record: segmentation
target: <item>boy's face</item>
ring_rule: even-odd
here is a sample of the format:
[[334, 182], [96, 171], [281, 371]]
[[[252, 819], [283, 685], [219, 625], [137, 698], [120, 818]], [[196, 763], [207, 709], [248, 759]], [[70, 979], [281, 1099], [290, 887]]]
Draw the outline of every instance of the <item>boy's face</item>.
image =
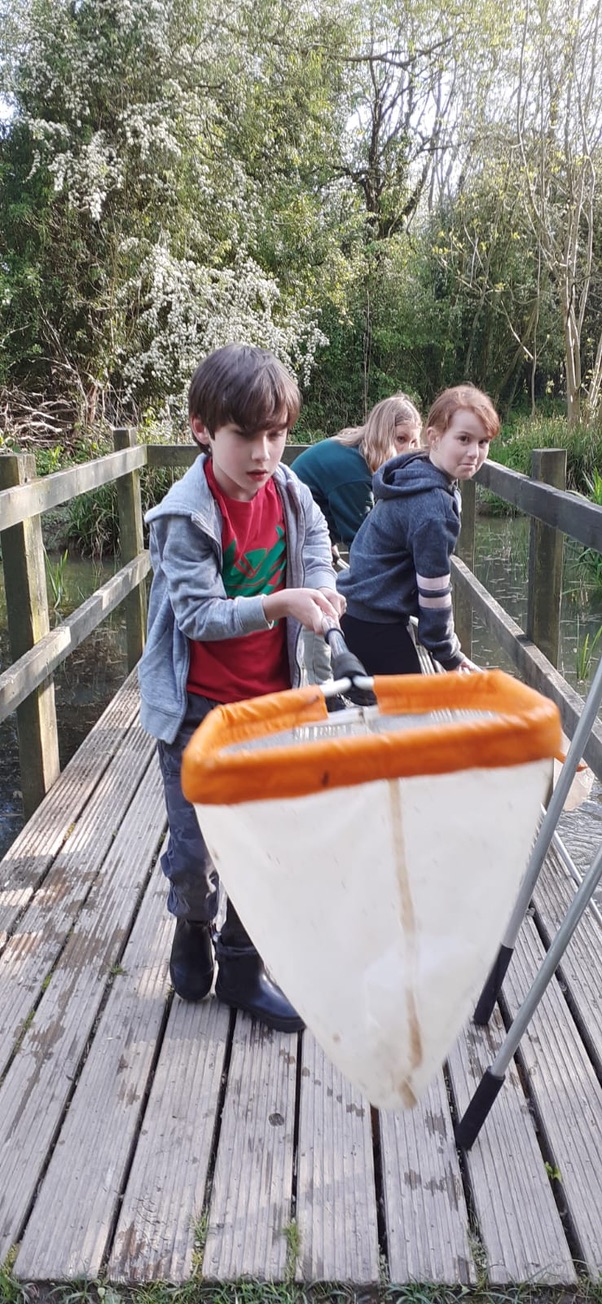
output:
[[285, 416], [263, 429], [253, 433], [245, 433], [240, 427], [233, 423], [218, 427], [212, 438], [199, 418], [191, 418], [191, 425], [196, 438], [206, 445], [211, 454], [213, 469], [216, 481], [226, 496], [239, 501], [250, 501], [272, 476], [281, 459], [288, 431]]
[[429, 457], [432, 463], [454, 480], [468, 480], [476, 473], [486, 459], [489, 451], [490, 439], [480, 418], [469, 409], [459, 409], [454, 415], [446, 431], [442, 433], [433, 427], [428, 428], [427, 435], [429, 450]]

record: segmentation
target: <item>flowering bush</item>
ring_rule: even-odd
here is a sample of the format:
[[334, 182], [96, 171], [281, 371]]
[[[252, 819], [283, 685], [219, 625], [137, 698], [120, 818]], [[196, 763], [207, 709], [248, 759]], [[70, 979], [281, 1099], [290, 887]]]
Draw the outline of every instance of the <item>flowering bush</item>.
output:
[[[12, 57], [6, 68], [16, 111], [0, 144], [20, 181], [14, 197], [0, 194], [8, 218], [4, 245], [0, 234], [0, 290], [11, 322], [12, 376], [29, 385], [34, 372], [37, 387], [70, 392], [84, 425], [102, 412], [113, 420], [138, 420], [148, 408], [176, 415], [182, 411], [187, 383], [201, 356], [225, 342], [242, 339], [272, 349], [306, 383], [319, 346], [327, 341], [318, 326], [319, 309], [307, 306], [302, 278], [288, 277], [285, 291], [259, 258], [265, 224], [269, 158], [258, 169], [251, 106], [258, 86], [265, 96], [265, 72], [242, 24], [239, 37], [226, 23], [223, 6], [211, 0], [200, 10], [193, 0], [35, 0], [23, 6], [13, 0]], [[13, 258], [21, 242], [23, 259]]]

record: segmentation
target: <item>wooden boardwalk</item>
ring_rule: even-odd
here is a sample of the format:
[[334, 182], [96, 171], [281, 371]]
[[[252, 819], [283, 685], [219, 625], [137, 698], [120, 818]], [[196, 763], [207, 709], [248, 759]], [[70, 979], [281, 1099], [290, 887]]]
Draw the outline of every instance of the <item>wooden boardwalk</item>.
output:
[[[139, 728], [136, 680], [131, 676], [0, 865], [0, 1262], [12, 1249], [15, 1275], [26, 1282], [65, 1282], [84, 1277], [123, 1283], [251, 1278], [285, 1281], [350, 1283], [363, 1288], [389, 1282], [469, 1283], [574, 1285], [581, 1272], [599, 1280], [602, 1273], [602, 930], [589, 910], [521, 1044], [519, 1055], [471, 1153], [457, 1155], [451, 1121], [463, 1109], [504, 1034], [499, 1013], [487, 1031], [469, 1025], [424, 1101], [412, 1113], [376, 1114], [324, 1057], [312, 1037], [271, 1033], [211, 1000], [190, 1007], [172, 995], [166, 974], [172, 931], [158, 859], [166, 831], [161, 786], [153, 743]], [[504, 991], [505, 1016], [516, 1010], [541, 962], [545, 940], [564, 915], [571, 892], [553, 855], [537, 889], [537, 916], [526, 921]]]

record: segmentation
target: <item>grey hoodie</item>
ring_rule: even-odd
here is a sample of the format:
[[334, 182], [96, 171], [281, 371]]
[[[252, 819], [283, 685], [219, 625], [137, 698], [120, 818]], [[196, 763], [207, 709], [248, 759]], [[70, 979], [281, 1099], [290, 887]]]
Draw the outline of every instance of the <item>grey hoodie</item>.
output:
[[[222, 516], [203, 473], [206, 457], [202, 455], [145, 518], [150, 525], [150, 554], [154, 575], [150, 593], [147, 642], [139, 667], [142, 725], [148, 732], [170, 744], [175, 738], [186, 713], [189, 663], [189, 640], [213, 641], [268, 629], [261, 596], [227, 598], [222, 579]], [[331, 548], [326, 522], [309, 491], [285, 465], [279, 464], [273, 478], [283, 503], [287, 543], [286, 587], [335, 588], [336, 578], [331, 563]], [[300, 626], [295, 620], [287, 619], [287, 637], [292, 686], [300, 682], [296, 651]]]
[[417, 615], [419, 640], [446, 669], [453, 669], [463, 661], [460, 646], [454, 631], [451, 598], [450, 558], [454, 550], [460, 530], [460, 496], [455, 483], [431, 462], [426, 452], [422, 450], [397, 457], [384, 464], [373, 478], [375, 506], [358, 531], [350, 551], [350, 569], [338, 575], [337, 588], [346, 598], [348, 615], [369, 622], [395, 623]]

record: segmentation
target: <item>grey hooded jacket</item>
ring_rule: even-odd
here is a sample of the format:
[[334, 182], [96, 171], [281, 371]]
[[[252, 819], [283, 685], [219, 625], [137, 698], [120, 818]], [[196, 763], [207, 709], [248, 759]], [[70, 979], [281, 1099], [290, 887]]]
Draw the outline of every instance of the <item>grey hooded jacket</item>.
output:
[[350, 569], [338, 575], [337, 586], [346, 599], [348, 614], [363, 621], [392, 623], [418, 616], [418, 639], [446, 669], [453, 669], [462, 662], [462, 652], [454, 631], [451, 598], [450, 560], [460, 531], [460, 495], [454, 482], [431, 462], [426, 452], [422, 450], [394, 458], [383, 465], [373, 478], [375, 506], [358, 531], [350, 551]]
[[[149, 733], [168, 743], [174, 740], [186, 713], [189, 664], [189, 640], [213, 641], [268, 629], [261, 596], [227, 598], [222, 579], [222, 515], [205, 479], [204, 466], [207, 457], [200, 455], [183, 477], [145, 517], [150, 527], [150, 555], [154, 574], [149, 603], [147, 643], [139, 667], [142, 725]], [[336, 578], [331, 563], [331, 549], [327, 526], [308, 489], [281, 463], [273, 476], [283, 503], [287, 543], [286, 587], [336, 588]], [[299, 684], [300, 672], [297, 658], [298, 622], [287, 619], [288, 650], [292, 685]]]

